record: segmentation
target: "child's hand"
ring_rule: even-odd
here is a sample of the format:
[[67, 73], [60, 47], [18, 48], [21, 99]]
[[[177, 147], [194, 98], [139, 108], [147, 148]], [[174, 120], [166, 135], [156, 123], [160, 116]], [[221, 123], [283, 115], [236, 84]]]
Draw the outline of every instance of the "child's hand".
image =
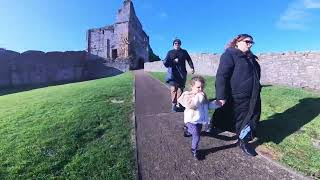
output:
[[206, 92], [201, 91], [203, 92], [199, 92], [197, 93], [203, 97], [205, 101], [207, 101], [207, 97], [205, 93]]
[[222, 106], [218, 101], [214, 100], [209, 102], [209, 107], [207, 108], [212, 109], [216, 109], [221, 107]]
[[203, 92], [197, 92], [203, 96], [205, 96], [205, 93]]

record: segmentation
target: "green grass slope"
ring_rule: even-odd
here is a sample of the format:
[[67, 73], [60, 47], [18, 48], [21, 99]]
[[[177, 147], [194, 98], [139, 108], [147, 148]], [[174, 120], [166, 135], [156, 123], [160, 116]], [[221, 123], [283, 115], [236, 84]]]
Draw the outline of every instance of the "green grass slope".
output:
[[118, 76], [97, 80], [45, 88], [8, 95], [0, 96], [0, 179], [124, 179], [134, 179], [133, 170], [134, 166], [133, 151], [131, 139], [132, 128], [131, 114], [133, 110], [133, 101], [132, 97], [133, 77], [131, 73], [126, 73]]

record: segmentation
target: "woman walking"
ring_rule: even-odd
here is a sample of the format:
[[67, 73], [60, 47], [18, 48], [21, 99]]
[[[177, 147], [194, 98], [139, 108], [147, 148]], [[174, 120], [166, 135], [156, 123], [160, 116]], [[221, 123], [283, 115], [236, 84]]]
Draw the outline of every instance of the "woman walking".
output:
[[260, 118], [261, 108], [260, 89], [261, 91], [260, 78], [260, 67], [257, 61], [257, 57], [251, 52], [251, 48], [254, 44], [252, 36], [247, 34], [239, 34], [228, 44], [226, 49], [220, 59], [220, 63], [217, 71], [216, 80], [216, 98], [224, 107], [219, 109], [214, 113], [212, 122], [214, 126], [225, 129], [225, 125], [229, 126], [230, 131], [230, 126], [234, 127], [239, 140], [239, 146], [247, 155], [252, 156], [257, 155], [256, 151], [247, 143], [252, 139]]

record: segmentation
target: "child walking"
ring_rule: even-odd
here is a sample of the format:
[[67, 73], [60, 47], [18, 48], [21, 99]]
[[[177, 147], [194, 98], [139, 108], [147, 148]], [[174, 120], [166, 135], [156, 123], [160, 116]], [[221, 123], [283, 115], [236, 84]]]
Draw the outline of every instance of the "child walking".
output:
[[209, 123], [209, 118], [208, 109], [216, 109], [222, 106], [216, 101], [209, 102], [206, 95], [204, 91], [205, 83], [205, 79], [201, 76], [194, 76], [191, 80], [191, 91], [186, 91], [178, 98], [178, 102], [185, 107], [184, 114], [184, 121], [186, 129], [185, 130], [192, 135], [192, 142], [191, 151], [194, 158], [199, 159], [198, 149], [198, 145], [200, 141], [200, 136], [202, 125], [205, 125]]

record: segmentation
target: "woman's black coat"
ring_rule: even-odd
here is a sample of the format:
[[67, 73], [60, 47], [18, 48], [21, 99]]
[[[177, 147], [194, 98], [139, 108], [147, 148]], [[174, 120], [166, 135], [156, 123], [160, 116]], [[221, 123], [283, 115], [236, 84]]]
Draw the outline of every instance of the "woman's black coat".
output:
[[260, 67], [256, 59], [258, 58], [250, 52], [246, 54], [235, 48], [228, 48], [221, 56], [216, 78], [216, 98], [219, 100], [226, 100], [227, 102], [224, 106], [216, 111], [213, 116], [212, 124], [221, 129], [234, 131], [235, 129], [238, 133], [245, 125], [250, 125], [254, 130], [260, 117], [261, 108], [260, 91], [261, 87], [260, 82]]

